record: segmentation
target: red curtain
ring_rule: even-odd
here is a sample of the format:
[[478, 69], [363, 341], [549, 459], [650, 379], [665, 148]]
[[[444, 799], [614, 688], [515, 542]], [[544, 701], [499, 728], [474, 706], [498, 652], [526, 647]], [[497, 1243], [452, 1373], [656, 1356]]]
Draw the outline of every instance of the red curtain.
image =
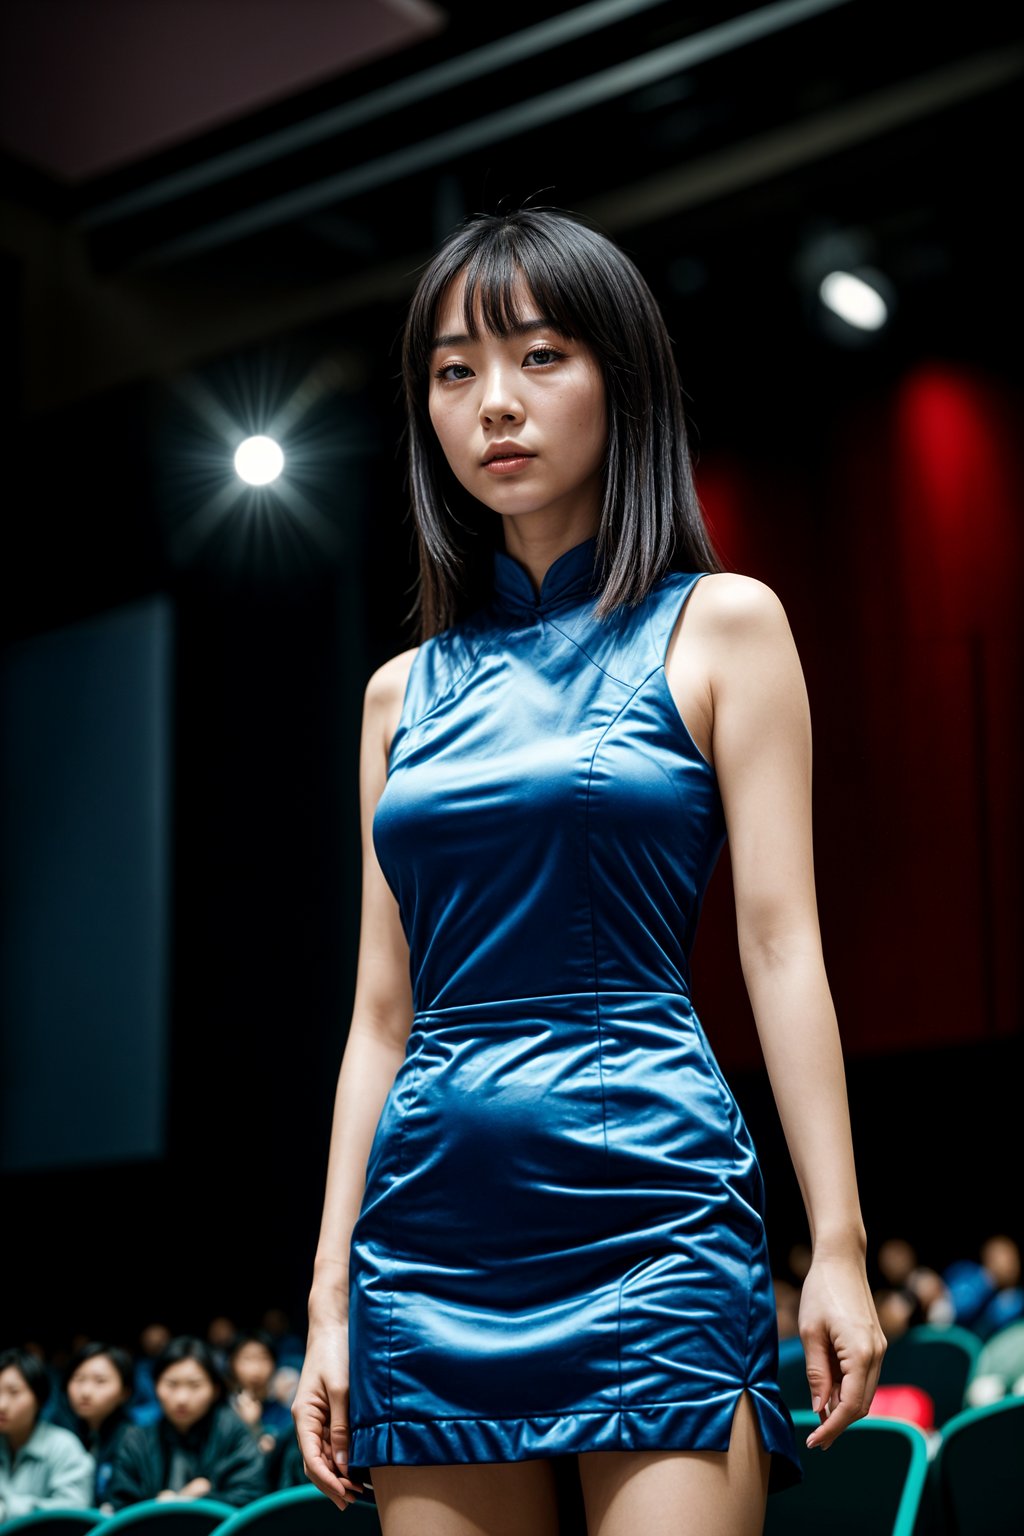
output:
[[[697, 463], [699, 495], [725, 565], [770, 584], [786, 608], [803, 666], [812, 713], [815, 870], [825, 963], [847, 1056], [1007, 1036], [1021, 1025], [1022, 850], [1020, 805], [1022, 662], [1021, 588], [1024, 509], [1019, 400], [1011, 386], [948, 363], [920, 366], [887, 391], [855, 403], [794, 461], [762, 456]], [[724, 1066], [757, 1067], [762, 1058], [737, 956], [735, 915], [727, 847], [709, 890], [694, 956], [695, 1003]]]

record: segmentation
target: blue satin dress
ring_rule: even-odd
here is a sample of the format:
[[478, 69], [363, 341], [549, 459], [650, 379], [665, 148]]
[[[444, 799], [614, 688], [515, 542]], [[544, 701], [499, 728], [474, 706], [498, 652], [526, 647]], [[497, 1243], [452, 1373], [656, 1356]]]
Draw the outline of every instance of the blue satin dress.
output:
[[667, 684], [663, 660], [677, 614], [702, 573], [666, 573], [637, 607], [595, 619], [596, 535], [562, 553], [547, 570], [538, 597], [524, 565], [496, 550], [489, 602], [417, 649], [373, 824], [374, 847], [408, 938], [414, 1017], [405, 1055], [383, 1106], [367, 1161], [365, 1195], [352, 1233], [349, 1276], [350, 1466], [357, 1477], [375, 1465], [507, 1462], [603, 1450], [727, 1450], [739, 1396], [748, 1388], [771, 1466], [771, 1493], [802, 1480], [793, 1424], [779, 1390], [777, 1321], [764, 1222], [764, 1185], [751, 1135], [711, 1049], [691, 997], [690, 956], [703, 896], [727, 832], [716, 777], [684, 725]]

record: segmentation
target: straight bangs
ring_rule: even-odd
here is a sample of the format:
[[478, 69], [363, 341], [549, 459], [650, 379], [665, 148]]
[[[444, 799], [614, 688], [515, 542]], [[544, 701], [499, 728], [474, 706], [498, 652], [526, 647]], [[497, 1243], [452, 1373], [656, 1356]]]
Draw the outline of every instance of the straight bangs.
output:
[[[431, 260], [413, 295], [402, 338], [402, 373], [406, 409], [407, 483], [418, 546], [420, 577], [411, 614], [420, 643], [474, 611], [491, 594], [492, 550], [504, 548], [501, 516], [465, 491], [449, 467], [428, 414], [430, 374], [439, 316], [453, 283], [464, 270], [463, 329], [474, 342], [485, 332], [507, 339], [527, 319], [539, 317], [568, 339], [589, 345], [601, 368], [606, 390], [608, 429], [597, 552], [601, 591], [594, 613], [602, 619], [621, 604], [638, 604], [662, 574], [671, 569], [723, 570], [711, 543], [693, 481], [680, 381], [661, 311], [638, 269], [609, 238], [562, 210], [532, 207], [506, 214], [478, 215], [457, 228]], [[517, 310], [514, 289], [518, 278], [530, 289], [537, 306], [537, 316]]]

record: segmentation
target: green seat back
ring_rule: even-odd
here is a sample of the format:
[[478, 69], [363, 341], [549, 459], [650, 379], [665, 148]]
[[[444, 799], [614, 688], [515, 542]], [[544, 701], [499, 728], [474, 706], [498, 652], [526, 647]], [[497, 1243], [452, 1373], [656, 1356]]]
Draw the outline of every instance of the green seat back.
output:
[[1006, 1536], [1010, 1533], [1024, 1532], [1024, 1396], [1012, 1396], [990, 1404], [965, 1410], [945, 1424], [936, 1458], [935, 1471], [947, 1536]]
[[821, 1422], [814, 1412], [799, 1410], [792, 1413], [804, 1474], [802, 1483], [768, 1498], [764, 1536], [884, 1536], [912, 1536], [927, 1472], [928, 1455], [926, 1435], [915, 1425], [881, 1417], [859, 1419], [847, 1427], [826, 1451], [806, 1449], [805, 1438]]
[[236, 1511], [216, 1530], [219, 1536], [285, 1536], [339, 1536], [343, 1529], [344, 1536], [367, 1536], [371, 1533], [380, 1536], [381, 1526], [376, 1506], [371, 1502], [358, 1500], [343, 1511], [330, 1499], [312, 1484], [284, 1489], [268, 1494]]
[[93, 1536], [119, 1536], [123, 1532], [127, 1536], [149, 1536], [150, 1531], [155, 1536], [210, 1536], [233, 1511], [233, 1507], [214, 1499], [174, 1500], [158, 1500], [152, 1499], [128, 1506], [103, 1520], [93, 1528]]
[[5, 1536], [15, 1536], [23, 1531], [26, 1536], [72, 1536], [92, 1530], [104, 1518], [97, 1509], [70, 1508], [62, 1509], [40, 1510], [0, 1523], [0, 1531]]

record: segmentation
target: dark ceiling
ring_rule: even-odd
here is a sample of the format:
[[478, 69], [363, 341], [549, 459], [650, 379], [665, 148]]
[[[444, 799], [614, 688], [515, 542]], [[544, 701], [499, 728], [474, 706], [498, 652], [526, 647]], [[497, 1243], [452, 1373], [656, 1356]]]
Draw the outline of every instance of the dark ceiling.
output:
[[[141, 9], [127, 0], [23, 0], [3, 12], [3, 244], [23, 276], [26, 301], [24, 408], [31, 412], [139, 378], [165, 375], [272, 337], [403, 300], [435, 243], [465, 214], [527, 198], [591, 216], [638, 260], [660, 296], [701, 307], [705, 323], [742, 335], [772, 307], [789, 313], [816, 239], [852, 228], [926, 334], [940, 311], [967, 332], [998, 321], [1020, 269], [1007, 173], [1019, 127], [1024, 45], [1020, 9], [987, 3], [926, 9], [858, 0], [792, 0], [756, 7], [657, 0], [599, 0], [570, 9], [522, 3], [511, 21], [467, 0], [439, 7], [408, 0], [346, 0], [341, 5], [152, 3]], [[130, 11], [132, 27], [111, 65], [111, 38]]]

